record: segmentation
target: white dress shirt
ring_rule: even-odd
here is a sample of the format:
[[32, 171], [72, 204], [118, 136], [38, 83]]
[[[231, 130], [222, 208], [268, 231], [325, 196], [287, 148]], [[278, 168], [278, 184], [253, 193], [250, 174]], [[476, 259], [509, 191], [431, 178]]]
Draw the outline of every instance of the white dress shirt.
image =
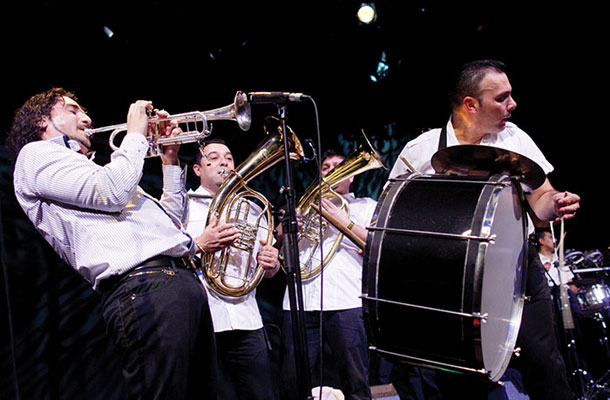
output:
[[[547, 278], [549, 286], [553, 287], [560, 284], [559, 275], [560, 269], [558, 265], [555, 264], [556, 259], [555, 255], [550, 258], [539, 252], [539, 257], [543, 265], [550, 263], [551, 267], [545, 274]], [[569, 267], [565, 267], [561, 272], [561, 282], [565, 285], [574, 278], [574, 274], [570, 271]]]
[[[541, 151], [528, 134], [511, 122], [507, 122], [505, 128], [497, 134], [490, 134], [483, 137], [479, 144], [504, 149], [526, 156], [541, 167], [546, 176], [555, 168], [549, 163]], [[428, 174], [435, 174], [434, 169], [431, 164], [432, 157], [438, 151], [441, 129], [437, 128], [426, 132], [408, 142], [399, 155], [408, 160], [419, 173]], [[388, 180], [395, 178], [409, 171], [407, 167], [399, 157], [391, 170]], [[446, 126], [447, 142], [447, 147], [460, 145], [450, 119]], [[535, 230], [528, 214], [528, 228], [530, 234]]]
[[[359, 254], [359, 248], [349, 239], [344, 237], [336, 252], [324, 269], [322, 274], [309, 280], [302, 281], [303, 302], [305, 311], [319, 311], [344, 310], [362, 307], [362, 301], [360, 297], [362, 293], [362, 276], [363, 256]], [[369, 225], [375, 210], [377, 202], [369, 198], [357, 198], [351, 193], [344, 196], [349, 204], [350, 219], [356, 224], [365, 227]], [[328, 228], [334, 233], [324, 240], [323, 250], [330, 249], [339, 231], [329, 224]], [[286, 290], [283, 302], [283, 310], [290, 310], [289, 294]], [[306, 254], [302, 250], [299, 254], [300, 263], [304, 261]], [[319, 259], [319, 250], [313, 255]], [[324, 297], [320, 298], [322, 291]]]
[[[500, 133], [485, 135], [479, 144], [483, 145], [497, 147], [523, 155], [529, 158], [538, 164], [542, 169], [546, 175], [553, 171], [553, 167], [546, 159], [543, 154], [530, 136], [511, 122], [507, 122], [505, 128]], [[407, 159], [418, 172], [426, 174], [434, 174], [435, 172], [431, 164], [432, 156], [438, 151], [441, 129], [437, 128], [426, 132], [414, 139], [408, 142], [401, 152], [400, 155]], [[446, 126], [447, 140], [447, 147], [460, 145], [450, 119]], [[389, 179], [392, 179], [407, 172], [408, 169], [404, 162], [398, 159], [390, 172]]]
[[[215, 332], [235, 330], [255, 330], [264, 327], [256, 299], [256, 289], [241, 297], [230, 297], [221, 295], [211, 289], [204, 277], [200, 276], [208, 294], [209, 305], [212, 316]], [[210, 207], [213, 197], [206, 189], [199, 187], [196, 191], [188, 191], [190, 208], [187, 226], [187, 231], [192, 235], [198, 236], [204, 231]], [[266, 229], [258, 229], [251, 266], [256, 266], [256, 255], [261, 247], [259, 239], [266, 239]], [[255, 204], [250, 202], [251, 206], [248, 219], [250, 223], [257, 218], [262, 210]], [[267, 220], [263, 217], [262, 226], [267, 227]], [[228, 268], [232, 267], [230, 262]]]
[[148, 145], [146, 139], [141, 134], [127, 134], [118, 150], [113, 153], [110, 162], [101, 167], [73, 149], [79, 148], [64, 136], [32, 142], [22, 148], [16, 161], [14, 173], [14, 184], [17, 200], [35, 227], [63, 259], [96, 288], [102, 280], [114, 275], [123, 274], [149, 258], [159, 255], [178, 257], [191, 256], [194, 252], [194, 245], [191, 237], [182, 228], [182, 222], [186, 215], [185, 171], [177, 166], [163, 166], [163, 194], [160, 202], [148, 195], [138, 186]]

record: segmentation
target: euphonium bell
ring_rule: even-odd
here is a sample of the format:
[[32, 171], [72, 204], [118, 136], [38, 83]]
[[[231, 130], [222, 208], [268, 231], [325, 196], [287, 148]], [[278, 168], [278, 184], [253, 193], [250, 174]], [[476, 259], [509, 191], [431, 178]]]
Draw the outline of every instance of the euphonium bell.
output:
[[[212, 200], [209, 211], [206, 227], [210, 222], [212, 216], [216, 216], [219, 224], [228, 223], [233, 224], [240, 232], [240, 238], [229, 246], [214, 253], [203, 254], [201, 269], [206, 280], [212, 289], [222, 295], [233, 297], [241, 297], [252, 291], [260, 282], [264, 275], [264, 269], [251, 262], [256, 256], [254, 252], [258, 230], [266, 229], [266, 243], [272, 244], [274, 223], [271, 205], [265, 197], [247, 186], [249, 181], [284, 158], [283, 134], [281, 126], [277, 126], [247, 159], [234, 170], [228, 172], [228, 176]], [[301, 143], [289, 127], [289, 152], [291, 159], [301, 159], [304, 155]], [[251, 211], [252, 202], [250, 198], [263, 205], [257, 218]], [[260, 218], [266, 215], [266, 224]], [[240, 260], [244, 263], [236, 265]], [[253, 269], [252, 264], [256, 265]]]
[[383, 163], [380, 156], [363, 132], [364, 142], [323, 178], [320, 184], [313, 182], [299, 201], [297, 207], [301, 214], [302, 222], [298, 237], [298, 245], [300, 256], [300, 271], [302, 280], [309, 280], [318, 276], [336, 252], [344, 236], [341, 232], [347, 230], [340, 227], [336, 237], [329, 250], [324, 245], [323, 260], [320, 260], [320, 231], [322, 231], [322, 243], [332, 234], [328, 229], [328, 220], [320, 216], [319, 198], [332, 198], [339, 202], [341, 208], [349, 215], [349, 205], [345, 198], [333, 190], [334, 186], [345, 180], [368, 170], [379, 168], [387, 169]]
[[[165, 145], [171, 145], [187, 143], [200, 142], [211, 134], [211, 129], [208, 124], [208, 121], [222, 120], [228, 120], [235, 121], [242, 130], [246, 131], [250, 128], [251, 122], [251, 110], [250, 105], [244, 92], [238, 91], [235, 96], [233, 103], [227, 106], [208, 111], [197, 111], [171, 115], [166, 118], [150, 118], [146, 137], [150, 146], [145, 157], [155, 157], [162, 154], [161, 147]], [[127, 130], [127, 123], [86, 130], [89, 136], [104, 132], [112, 131], [109, 140], [109, 146], [114, 150], [119, 149], [114, 143], [116, 135]], [[174, 137], [161, 137], [160, 127], [162, 123], [170, 121], [181, 125], [185, 125], [181, 134]]]

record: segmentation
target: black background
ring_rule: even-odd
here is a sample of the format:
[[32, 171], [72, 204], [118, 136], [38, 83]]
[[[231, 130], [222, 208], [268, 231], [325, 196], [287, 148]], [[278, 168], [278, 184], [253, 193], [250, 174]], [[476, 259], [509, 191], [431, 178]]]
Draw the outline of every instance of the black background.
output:
[[[486, 3], [439, 5], [429, 2], [377, 1], [378, 18], [373, 25], [361, 25], [354, 16], [360, 2], [343, 0], [276, 2], [197, 2], [176, 0], [172, 1], [22, 2], [3, 11], [0, 33], [3, 72], [0, 111], [0, 136], [5, 137], [15, 109], [33, 94], [58, 85], [76, 93], [97, 127], [124, 122], [129, 103], [144, 98], [172, 113], [208, 110], [230, 104], [236, 91], [284, 91], [308, 93], [317, 102], [322, 146], [352, 151], [363, 128], [391, 168], [401, 147], [423, 130], [445, 124], [449, 115], [445, 92], [452, 70], [468, 60], [483, 58], [499, 59], [507, 63], [517, 109], [512, 120], [531, 135], [556, 170], [549, 177], [556, 188], [580, 194], [583, 205], [576, 218], [566, 224], [566, 249], [608, 249], [606, 202], [607, 185], [607, 28], [601, 8], [575, 3], [547, 6], [510, 2], [493, 5]], [[2, 306], [7, 316], [0, 338], [4, 339], [2, 389], [9, 397], [15, 395], [14, 372], [23, 398], [71, 398], [68, 393], [96, 393], [102, 399], [117, 393], [120, 384], [115, 374], [108, 378], [108, 366], [115, 362], [99, 321], [98, 297], [58, 259], [25, 218], [12, 193], [12, 168], [6, 149], [1, 148], [1, 164], [4, 285]], [[213, 135], [227, 139], [239, 163], [263, 139], [263, 117], [277, 113], [273, 106], [253, 106], [253, 125], [249, 132], [241, 132], [233, 122], [215, 122]], [[301, 139], [316, 138], [315, 112], [310, 102], [288, 106], [289, 124]], [[376, 198], [388, 172], [378, 171], [359, 180], [356, 192]], [[142, 186], [153, 192], [160, 190], [158, 160], [149, 160]], [[255, 185], [275, 201], [279, 172], [268, 172], [273, 179], [260, 179]], [[369, 79], [384, 51], [389, 68], [387, 77], [375, 83]], [[309, 183], [314, 166], [299, 164], [294, 166], [299, 188]], [[265, 314], [272, 315], [278, 297], [272, 293], [262, 307]], [[109, 156], [103, 139], [96, 140], [100, 163]], [[195, 146], [182, 146], [183, 161], [191, 162]], [[104, 32], [105, 25], [115, 33], [110, 39]]]

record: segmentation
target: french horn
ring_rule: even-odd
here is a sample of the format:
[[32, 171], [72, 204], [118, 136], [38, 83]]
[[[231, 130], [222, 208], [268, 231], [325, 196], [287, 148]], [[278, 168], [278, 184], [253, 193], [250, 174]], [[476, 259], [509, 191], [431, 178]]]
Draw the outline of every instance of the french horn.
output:
[[[208, 284], [216, 292], [222, 295], [232, 297], [240, 297], [249, 293], [260, 283], [265, 271], [256, 264], [254, 251], [259, 229], [267, 230], [266, 243], [272, 243], [274, 222], [270, 203], [262, 194], [248, 187], [248, 182], [284, 158], [283, 132], [281, 126], [277, 125], [267, 131], [267, 136], [250, 156], [234, 170], [228, 172], [227, 177], [212, 200], [209, 210], [206, 226], [210, 224], [211, 216], [216, 216], [219, 224], [228, 223], [233, 224], [240, 233], [240, 237], [229, 246], [214, 253], [202, 254], [201, 269]], [[300, 141], [290, 127], [287, 127], [290, 159], [302, 159], [304, 155]], [[257, 207], [255, 202], [263, 205], [259, 213], [252, 213], [252, 206]], [[262, 216], [266, 216], [266, 225], [263, 221]], [[255, 218], [252, 214], [259, 214]]]
[[[328, 251], [324, 245], [323, 260], [320, 259], [321, 236], [323, 244], [333, 233], [328, 228], [328, 223], [337, 224], [330, 218], [319, 218], [323, 212], [318, 202], [320, 198], [335, 198], [339, 203], [341, 208], [349, 215], [349, 204], [343, 196], [333, 190], [334, 186], [343, 181], [371, 169], [382, 168], [387, 169], [378, 153], [371, 144], [363, 131], [364, 141], [358, 147], [330, 172], [325, 176], [321, 178], [321, 185], [316, 181], [311, 184], [299, 201], [297, 207], [301, 215], [302, 224], [299, 230], [298, 239], [300, 270], [302, 280], [311, 280], [318, 276], [327, 265], [338, 249], [340, 244], [348, 230], [341, 226], [337, 226], [338, 232]], [[349, 238], [362, 248], [361, 239]]]

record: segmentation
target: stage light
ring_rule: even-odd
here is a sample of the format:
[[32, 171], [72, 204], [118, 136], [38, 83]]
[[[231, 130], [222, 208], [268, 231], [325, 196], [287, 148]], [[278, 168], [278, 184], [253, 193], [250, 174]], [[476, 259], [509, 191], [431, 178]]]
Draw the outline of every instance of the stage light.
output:
[[105, 34], [108, 38], [112, 38], [114, 36], [114, 32], [107, 26], [105, 26], [104, 25], [103, 30]]
[[376, 20], [376, 11], [374, 3], [362, 3], [357, 13], [358, 18], [361, 23], [368, 24]]
[[390, 67], [386, 60], [386, 55], [385, 51], [382, 51], [381, 54], [380, 60], [378, 61], [375, 73], [369, 76], [370, 80], [374, 82], [378, 82], [387, 76]]

